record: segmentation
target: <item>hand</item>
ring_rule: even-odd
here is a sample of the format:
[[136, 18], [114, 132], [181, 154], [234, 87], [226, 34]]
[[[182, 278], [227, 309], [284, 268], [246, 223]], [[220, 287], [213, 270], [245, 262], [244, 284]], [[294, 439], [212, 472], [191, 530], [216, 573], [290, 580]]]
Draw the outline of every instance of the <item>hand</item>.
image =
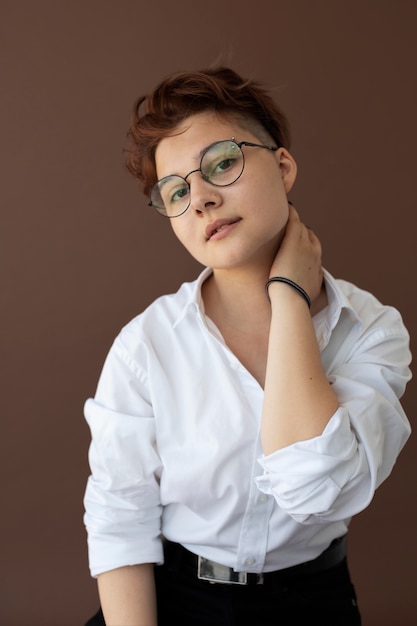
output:
[[322, 251], [320, 241], [313, 231], [305, 226], [301, 221], [296, 209], [290, 204], [289, 209], [289, 216], [284, 237], [270, 270], [270, 277], [281, 276], [291, 279], [303, 288], [308, 294], [312, 302], [319, 296], [323, 281], [321, 254]]

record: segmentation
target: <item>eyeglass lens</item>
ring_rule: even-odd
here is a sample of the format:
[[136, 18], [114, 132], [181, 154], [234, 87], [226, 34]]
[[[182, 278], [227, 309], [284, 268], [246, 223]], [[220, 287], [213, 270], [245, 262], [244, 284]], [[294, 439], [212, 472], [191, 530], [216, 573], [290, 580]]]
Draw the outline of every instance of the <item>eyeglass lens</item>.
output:
[[218, 186], [226, 186], [235, 182], [241, 176], [244, 166], [244, 157], [240, 147], [234, 141], [226, 140], [214, 144], [207, 149], [201, 159], [200, 168], [191, 172], [184, 178], [177, 175], [167, 176], [156, 183], [151, 192], [151, 203], [160, 213], [169, 217], [179, 216], [186, 211], [190, 203], [190, 185], [186, 179], [192, 173], [200, 171], [203, 178], [212, 184]]

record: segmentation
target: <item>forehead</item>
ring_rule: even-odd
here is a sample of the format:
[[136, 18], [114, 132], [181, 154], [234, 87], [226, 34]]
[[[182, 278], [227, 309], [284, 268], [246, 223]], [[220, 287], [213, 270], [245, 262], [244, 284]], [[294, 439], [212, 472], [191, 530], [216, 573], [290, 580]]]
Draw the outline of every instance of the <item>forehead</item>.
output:
[[175, 173], [187, 173], [188, 170], [198, 166], [200, 161], [202, 152], [212, 143], [234, 137], [238, 141], [242, 140], [245, 134], [244, 140], [255, 140], [254, 136], [233, 118], [220, 115], [213, 112], [207, 112], [190, 116], [175, 129], [175, 134], [161, 140], [156, 149], [155, 156], [155, 162], [158, 178]]

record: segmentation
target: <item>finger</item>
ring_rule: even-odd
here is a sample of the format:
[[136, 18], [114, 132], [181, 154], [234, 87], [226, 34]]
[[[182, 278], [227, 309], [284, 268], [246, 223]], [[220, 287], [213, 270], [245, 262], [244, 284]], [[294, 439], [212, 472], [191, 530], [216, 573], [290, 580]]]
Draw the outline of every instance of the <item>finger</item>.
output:
[[320, 256], [321, 259], [322, 253], [322, 248], [320, 240], [316, 234], [312, 231], [310, 230], [309, 232], [308, 230], [310, 243]]
[[296, 216], [299, 220], [299, 216], [298, 212], [292, 203], [287, 203], [290, 205], [288, 206], [289, 212], [289, 217], [291, 218], [295, 218]]

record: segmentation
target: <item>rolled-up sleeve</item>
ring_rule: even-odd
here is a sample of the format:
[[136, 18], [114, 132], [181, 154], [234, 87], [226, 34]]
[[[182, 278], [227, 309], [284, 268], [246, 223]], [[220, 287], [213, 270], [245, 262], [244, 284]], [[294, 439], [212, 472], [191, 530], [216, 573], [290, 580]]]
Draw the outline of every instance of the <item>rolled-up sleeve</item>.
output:
[[409, 366], [411, 359], [409, 348], [409, 337], [398, 315], [382, 328], [372, 328], [361, 337], [352, 348], [347, 358], [328, 371], [328, 378], [339, 401], [339, 408], [332, 417], [321, 435], [312, 439], [298, 442], [258, 459], [264, 473], [256, 479], [259, 490], [273, 495], [281, 508], [300, 523], [315, 524], [347, 519], [365, 508], [373, 497], [375, 490], [390, 473], [400, 451], [410, 435], [410, 426], [399, 401], [411, 376]]
[[85, 405], [85, 416], [91, 431], [92, 439], [89, 452], [89, 460], [91, 471], [84, 498], [85, 510], [84, 519], [88, 534], [88, 540], [90, 571], [93, 576], [118, 567], [148, 562], [163, 562], [160, 532], [161, 507], [159, 492], [159, 481], [161, 462], [156, 448], [154, 419], [148, 395], [146, 376], [140, 367], [123, 348], [119, 338], [110, 350], [100, 378], [95, 399], [89, 398]]

